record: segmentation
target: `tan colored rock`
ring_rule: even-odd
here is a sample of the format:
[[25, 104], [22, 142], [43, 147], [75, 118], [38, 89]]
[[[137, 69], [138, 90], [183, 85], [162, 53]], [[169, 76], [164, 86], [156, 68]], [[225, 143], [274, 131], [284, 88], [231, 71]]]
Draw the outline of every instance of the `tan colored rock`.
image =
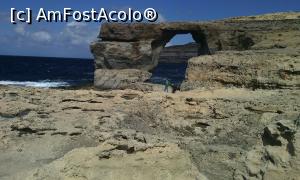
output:
[[[121, 147], [108, 144], [104, 144], [97, 147], [85, 148], [76, 149], [68, 153], [63, 157], [55, 161], [50, 164], [33, 171], [26, 179], [32, 180], [37, 179], [92, 179], [112, 180], [116, 179], [129, 180], [138, 180], [142, 179], [149, 180], [155, 179], [160, 180], [168, 180], [166, 179], [174, 180], [179, 179], [194, 180], [196, 179], [203, 180], [207, 179], [199, 173], [186, 154], [175, 145], [170, 144], [163, 147], [155, 147], [139, 152], [129, 152], [118, 147]], [[104, 152], [110, 156], [103, 156]]]
[[134, 88], [134, 86], [138, 86], [137, 83], [142, 83], [151, 78], [151, 73], [144, 71], [133, 69], [112, 70], [108, 69], [99, 69], [95, 71], [95, 73], [94, 84], [96, 88], [101, 89], [119, 89]]
[[245, 159], [245, 163], [247, 170], [246, 174], [242, 176], [247, 179], [264, 179], [271, 180], [294, 179], [298, 179], [300, 176], [299, 167], [294, 165], [300, 163], [300, 158], [295, 154], [299, 152], [299, 133], [298, 131], [299, 127], [296, 122], [300, 122], [299, 116], [295, 119], [287, 120], [283, 120], [276, 122], [271, 123], [270, 125], [266, 127], [262, 136], [263, 145], [257, 145], [254, 150], [248, 152]]
[[189, 62], [186, 74], [186, 82], [182, 85], [182, 89], [191, 89], [205, 87], [223, 87], [234, 86], [252, 88], [254, 89], [259, 88], [294, 88], [298, 89], [300, 86], [300, 62], [298, 56], [263, 52], [259, 51], [244, 51], [242, 52], [230, 51], [222, 52], [209, 56], [201, 56], [190, 59]]
[[102, 42], [93, 43], [91, 46], [91, 50], [95, 58], [96, 68], [113, 69], [129, 69], [129, 68], [145, 70], [151, 69], [154, 63], [152, 60], [152, 52], [151, 41], [126, 42], [106, 41], [100, 41]]
[[[77, 174], [66, 166], [72, 167], [81, 175], [92, 176], [93, 174], [85, 174], [83, 168], [90, 168], [91, 172], [97, 171], [84, 162], [103, 166], [93, 154], [103, 142], [119, 148], [108, 152], [99, 151], [98, 157], [104, 158], [111, 157], [108, 161], [116, 167], [114, 159], [124, 163], [131, 168], [125, 161], [131, 162], [135, 155], [149, 157], [149, 161], [159, 156], [162, 161], [157, 162], [158, 167], [169, 167], [169, 163], [184, 161], [188, 168], [190, 163], [209, 179], [232, 179], [236, 168], [239, 172], [240, 177], [247, 174], [243, 156], [254, 147], [261, 143], [261, 134], [267, 125], [275, 138], [279, 131], [268, 125], [278, 119], [294, 119], [286, 115], [299, 115], [299, 90], [253, 90], [238, 88], [227, 88], [207, 90], [199, 90], [171, 93], [130, 90], [97, 91], [93, 90], [44, 89], [0, 86], [0, 105], [2, 113], [11, 113], [11, 118], [0, 117], [0, 163], [0, 179], [7, 180], [13, 179], [17, 172], [22, 178], [39, 168], [41, 175], [56, 172], [62, 167], [61, 161], [66, 168], [61, 172], [62, 177]], [[279, 164], [284, 164], [287, 160], [291, 165], [293, 172], [299, 171], [300, 164], [290, 156], [278, 156], [279, 151], [269, 151]], [[24, 105], [35, 107], [31, 111], [20, 118], [10, 109], [22, 109]], [[163, 151], [162, 156], [157, 153], [150, 157], [144, 152], [152, 152], [151, 149]], [[74, 163], [68, 156], [80, 150], [80, 156], [74, 157]], [[174, 152], [177, 157], [184, 157], [184, 159], [167, 159], [168, 153], [172, 158]], [[295, 143], [295, 154], [299, 154], [299, 144]], [[160, 162], [166, 162], [165, 166], [160, 166]], [[169, 144], [172, 149], [163, 147]], [[18, 94], [17, 98], [9, 94]], [[171, 168], [180, 168], [174, 164]], [[279, 138], [283, 143], [287, 140]], [[77, 162], [87, 166], [80, 166]], [[49, 166], [49, 173], [45, 170]], [[161, 172], [154, 168], [155, 172]]]
[[157, 37], [157, 35], [161, 33], [161, 30], [159, 29], [159, 25], [146, 23], [141, 23], [127, 24], [121, 23], [123, 24], [111, 23], [106, 23], [101, 26], [101, 30], [99, 36], [102, 40], [107, 41], [115, 40], [118, 41], [118, 40], [125, 41], [137, 41], [144, 40], [153, 39]]
[[267, 20], [289, 20], [300, 19], [300, 17], [299, 12], [280, 12], [278, 13], [273, 13], [261, 15], [250, 16], [246, 16], [230, 18], [230, 19], [235, 20]]

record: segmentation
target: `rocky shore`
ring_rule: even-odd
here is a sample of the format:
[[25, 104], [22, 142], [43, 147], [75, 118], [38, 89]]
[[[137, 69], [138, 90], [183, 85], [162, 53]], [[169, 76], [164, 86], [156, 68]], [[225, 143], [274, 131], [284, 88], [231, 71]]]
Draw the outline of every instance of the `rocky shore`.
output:
[[[102, 41], [92, 44], [92, 50], [96, 58], [95, 88], [75, 89], [45, 89], [8, 86], [0, 86], [0, 179], [6, 180], [15, 179], [40, 180], [65, 179], [138, 180], [142, 179], [183, 180], [222, 180], [226, 179], [243, 180], [297, 180], [300, 176], [300, 75], [299, 25], [300, 14], [289, 13], [252, 17], [242, 17], [216, 22], [222, 28], [230, 26], [230, 31], [225, 31], [217, 36], [208, 36], [208, 45], [218, 41], [213, 37], [221, 37], [222, 48], [213, 53], [189, 59], [186, 78], [179, 91], [172, 93], [163, 92], [163, 87], [145, 82], [152, 74], [145, 69], [153, 68], [152, 55], [151, 43], [138, 40], [131, 36], [122, 36], [130, 39], [122, 42], [117, 41], [122, 35], [131, 33], [121, 31], [120, 25], [106, 25], [102, 32]], [[241, 31], [232, 32], [239, 24], [244, 29], [242, 39], [252, 38], [253, 44], [245, 49], [233, 37], [241, 37]], [[180, 26], [155, 25], [154, 30], [149, 34], [144, 34], [147, 41], [165, 29], [171, 30]], [[217, 32], [212, 29], [216, 24], [208, 23], [206, 31], [210, 33]], [[270, 30], [263, 29], [259, 34], [254, 30], [261, 29], [271, 23]], [[197, 28], [199, 24], [187, 24], [189, 28]], [[140, 51], [121, 52], [127, 48]], [[117, 47], [122, 47], [120, 51], [116, 52]], [[110, 31], [114, 28], [115, 36]], [[253, 29], [248, 33], [247, 28]]]
[[64, 179], [114, 179], [118, 178], [125, 179], [239, 179], [247, 178], [268, 179], [294, 179], [299, 176], [299, 167], [300, 135], [299, 128], [300, 94], [299, 90], [253, 90], [238, 88], [225, 88], [210, 90], [198, 90], [179, 92], [173, 94], [160, 92], [145, 92], [130, 90], [107, 91], [38, 89], [15, 87], [0, 87], [0, 144], [0, 158], [1, 162], [0, 171], [1, 179]]

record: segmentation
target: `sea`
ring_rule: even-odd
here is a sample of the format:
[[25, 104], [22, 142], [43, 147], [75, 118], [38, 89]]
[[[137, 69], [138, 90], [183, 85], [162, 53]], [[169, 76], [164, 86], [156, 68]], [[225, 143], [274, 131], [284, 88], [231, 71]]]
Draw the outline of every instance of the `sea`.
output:
[[[69, 87], [75, 87], [90, 86], [93, 84], [94, 70], [94, 63], [93, 59], [67, 58], [39, 57], [19, 56], [0, 56], [0, 85], [12, 85], [30, 87], [48, 88]], [[184, 79], [187, 63], [159, 63], [157, 67], [152, 72], [153, 74], [151, 78], [148, 82], [153, 83], [164, 84], [166, 78], [175, 86], [179, 86]]]

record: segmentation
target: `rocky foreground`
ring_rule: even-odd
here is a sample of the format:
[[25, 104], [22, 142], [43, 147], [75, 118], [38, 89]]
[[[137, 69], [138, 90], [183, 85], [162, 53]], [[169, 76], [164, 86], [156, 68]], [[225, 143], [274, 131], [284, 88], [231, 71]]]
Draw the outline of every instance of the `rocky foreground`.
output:
[[[282, 13], [271, 15], [235, 18], [211, 23], [185, 23], [181, 24], [137, 25], [114, 24], [102, 26], [101, 40], [91, 45], [96, 61], [95, 86], [98, 90], [80, 90], [42, 89], [0, 86], [0, 179], [33, 180], [71, 179], [132, 180], [222, 180], [226, 179], [243, 180], [300, 180], [300, 36], [300, 13]], [[197, 51], [200, 56], [189, 59], [185, 80], [178, 91], [171, 93], [162, 92], [163, 86], [146, 83], [152, 74], [146, 70], [156, 66], [158, 55], [165, 42], [177, 33], [186, 33], [183, 28], [187, 28], [203, 51]], [[166, 52], [174, 56], [174, 48]], [[148, 26], [154, 29], [149, 32]], [[173, 34], [165, 33], [174, 30]]]
[[41, 89], [14, 87], [0, 87], [0, 179], [194, 179], [296, 179], [300, 177], [300, 115], [300, 90], [251, 90], [240, 88], [225, 88], [210, 90], [196, 90], [176, 93], [148, 92], [129, 90], [110, 91]]

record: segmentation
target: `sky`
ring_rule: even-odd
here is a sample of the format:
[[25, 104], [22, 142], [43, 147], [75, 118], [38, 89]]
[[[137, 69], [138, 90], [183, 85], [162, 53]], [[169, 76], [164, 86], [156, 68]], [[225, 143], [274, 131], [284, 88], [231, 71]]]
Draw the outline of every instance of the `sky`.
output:
[[[189, 21], [201, 21], [214, 20], [237, 16], [257, 15], [267, 13], [293, 11], [300, 11], [300, 0], [204, 0], [152, 0], [147, 2], [139, 0], [108, 0], [104, 1], [98, 0], [53, 0], [49, 1], [41, 0], [3, 0], [0, 4], [0, 55], [44, 56], [51, 57], [92, 58], [89, 48], [89, 44], [96, 40], [102, 23], [96, 22], [80, 23], [72, 21], [68, 22], [54, 22], [50, 23], [42, 22], [34, 22], [30, 25], [24, 24], [10, 24], [10, 9], [15, 8], [22, 11], [26, 8], [31, 8], [33, 12], [37, 12], [41, 8], [48, 10], [63, 10], [63, 8], [71, 8], [75, 10], [83, 11], [87, 10], [104, 8], [107, 10], [125, 10], [129, 8], [142, 11], [148, 8], [154, 8], [159, 14], [158, 22]], [[174, 44], [182, 44], [191, 41], [191, 37], [187, 36], [177, 36], [169, 43]]]

